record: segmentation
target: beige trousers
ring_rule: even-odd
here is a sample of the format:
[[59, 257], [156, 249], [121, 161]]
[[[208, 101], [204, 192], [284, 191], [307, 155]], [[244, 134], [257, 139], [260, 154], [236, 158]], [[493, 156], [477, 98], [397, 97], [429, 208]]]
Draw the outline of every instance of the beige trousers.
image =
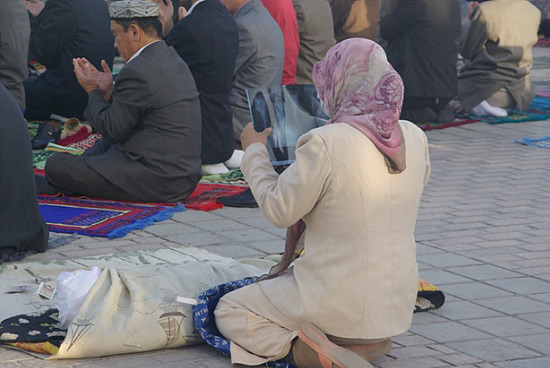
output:
[[512, 96], [505, 88], [501, 88], [500, 90], [496, 92], [490, 97], [485, 100], [492, 106], [507, 109], [514, 108], [517, 104]]
[[[305, 321], [294, 321], [285, 316], [266, 296], [260, 285], [255, 283], [227, 294], [221, 298], [214, 312], [216, 324], [221, 334], [231, 342], [231, 360], [233, 364], [254, 365], [260, 365], [270, 361], [283, 359], [289, 354], [293, 341], [296, 337], [301, 326]], [[385, 339], [350, 339], [328, 336], [330, 340], [339, 345], [359, 345], [376, 343]]]

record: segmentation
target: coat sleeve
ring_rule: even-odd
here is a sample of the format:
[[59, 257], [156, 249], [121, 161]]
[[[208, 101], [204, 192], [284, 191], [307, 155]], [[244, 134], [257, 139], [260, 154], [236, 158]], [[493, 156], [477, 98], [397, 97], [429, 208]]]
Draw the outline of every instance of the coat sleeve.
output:
[[63, 48], [72, 34], [76, 31], [76, 17], [70, 0], [49, 0], [45, 7], [35, 19], [31, 19], [31, 33], [30, 50], [31, 54], [35, 59], [48, 68], [54, 68], [59, 66], [61, 62], [60, 56]]
[[380, 33], [383, 39], [387, 41], [391, 41], [401, 36], [405, 32], [410, 29], [416, 20], [415, 14], [416, 10], [416, 2], [407, 0], [399, 0], [394, 9], [380, 24]]
[[466, 31], [463, 35], [460, 42], [460, 54], [467, 59], [473, 59], [478, 53], [482, 51], [488, 39], [487, 36], [487, 25], [481, 7], [478, 5], [472, 13], [471, 22]]
[[240, 71], [243, 68], [250, 63], [250, 61], [256, 53], [256, 46], [253, 42], [250, 34], [250, 30], [237, 22], [238, 30], [238, 51], [233, 76], [237, 75]]
[[111, 103], [106, 102], [99, 90], [94, 90], [90, 93], [88, 101], [88, 106], [84, 114], [86, 118], [95, 129], [110, 143], [118, 143], [124, 140], [138, 125], [144, 115], [154, 105], [154, 95], [146, 79], [135, 70], [126, 65], [121, 71], [117, 78]]
[[330, 175], [331, 171], [330, 158], [323, 140], [317, 135], [310, 132], [301, 137], [298, 142], [297, 146], [295, 163], [291, 165], [280, 175], [275, 172], [270, 162], [266, 147], [260, 143], [255, 143], [248, 147], [244, 155], [241, 168], [246, 178], [264, 216], [276, 226], [283, 228], [291, 226], [311, 211], [326, 190], [330, 182]]

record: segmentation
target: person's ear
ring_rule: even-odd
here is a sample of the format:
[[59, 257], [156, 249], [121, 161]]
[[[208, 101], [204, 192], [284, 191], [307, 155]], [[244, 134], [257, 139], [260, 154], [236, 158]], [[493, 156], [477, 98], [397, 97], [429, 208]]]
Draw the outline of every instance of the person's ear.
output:
[[137, 24], [133, 23], [132, 23], [129, 28], [129, 31], [132, 37], [132, 40], [137, 41], [139, 41], [141, 31]]

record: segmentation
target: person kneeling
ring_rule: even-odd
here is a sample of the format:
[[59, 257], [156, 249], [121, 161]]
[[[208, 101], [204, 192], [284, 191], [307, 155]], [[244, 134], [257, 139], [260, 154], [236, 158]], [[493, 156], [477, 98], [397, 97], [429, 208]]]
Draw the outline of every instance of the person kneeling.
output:
[[[223, 295], [215, 310], [215, 323], [220, 333], [229, 340], [232, 363], [255, 365], [282, 359], [301, 368], [316, 367], [362, 368], [371, 367], [367, 360], [387, 353], [391, 347], [391, 337], [406, 331], [411, 325], [418, 284], [414, 229], [422, 191], [430, 172], [427, 137], [415, 124], [399, 119], [403, 98], [403, 84], [399, 75], [389, 64], [381, 47], [368, 39], [353, 38], [337, 43], [313, 69], [313, 78], [318, 94], [330, 119], [327, 125], [310, 131], [298, 139], [295, 162], [279, 175], [273, 170], [266, 147], [269, 130], [257, 133], [250, 123], [243, 131], [240, 139], [245, 150], [241, 168], [264, 215], [277, 227], [288, 227], [285, 250], [281, 263], [260, 281]], [[299, 254], [299, 239], [303, 232], [305, 236], [303, 254], [290, 266], [294, 254]]]
[[115, 45], [125, 62], [113, 86], [111, 71], [106, 62], [102, 62], [103, 72], [98, 71], [86, 58], [74, 59], [74, 68], [79, 83], [89, 95], [85, 117], [93, 128], [102, 135], [101, 139], [80, 157], [60, 152], [49, 159], [45, 167], [47, 186], [37, 177], [39, 194], [60, 191], [65, 193], [120, 200], [154, 202], [176, 202], [187, 198], [193, 191], [201, 176], [201, 120], [199, 98], [193, 78], [187, 66], [174, 49], [161, 40], [161, 25], [158, 19], [158, 5], [147, 0], [124, 0], [110, 4], [111, 28], [115, 38]]

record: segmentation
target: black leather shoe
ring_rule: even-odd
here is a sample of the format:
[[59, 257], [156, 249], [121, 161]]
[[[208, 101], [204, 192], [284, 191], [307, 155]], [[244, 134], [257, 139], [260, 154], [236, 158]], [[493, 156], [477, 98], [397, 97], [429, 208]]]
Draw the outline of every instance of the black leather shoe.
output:
[[44, 149], [50, 142], [56, 142], [60, 136], [61, 130], [56, 131], [54, 127], [46, 123], [43, 123], [38, 127], [36, 135], [31, 140], [32, 149], [36, 150], [40, 149]]
[[259, 207], [250, 189], [248, 189], [236, 195], [223, 197], [219, 198], [217, 201], [227, 206], [234, 207], [246, 207], [250, 208]]

